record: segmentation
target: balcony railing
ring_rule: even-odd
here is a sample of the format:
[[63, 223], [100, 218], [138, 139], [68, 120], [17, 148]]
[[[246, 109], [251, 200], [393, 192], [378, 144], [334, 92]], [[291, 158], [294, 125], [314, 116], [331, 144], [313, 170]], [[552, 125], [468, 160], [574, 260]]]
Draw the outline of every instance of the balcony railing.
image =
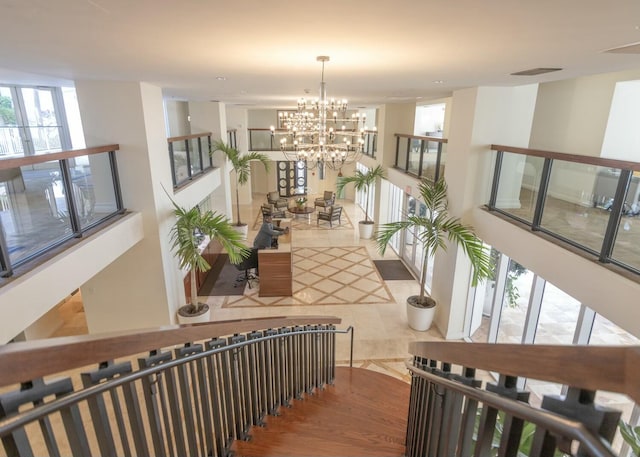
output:
[[[254, 128], [248, 129], [249, 137], [249, 151], [276, 151], [280, 150], [280, 140], [272, 134], [271, 129], [267, 128]], [[363, 154], [374, 158], [377, 150], [377, 132], [373, 130], [366, 130], [363, 147]]]
[[444, 173], [446, 158], [446, 145], [448, 140], [444, 138], [423, 136], [419, 136], [404, 134], [395, 134], [396, 140], [396, 153], [394, 167], [420, 179], [425, 178], [434, 181], [438, 180]]
[[[549, 457], [570, 455], [574, 456], [609, 457], [626, 455], [624, 450], [617, 455], [611, 446], [621, 415], [619, 411], [597, 404], [597, 392], [613, 392], [625, 395], [637, 402], [640, 398], [637, 380], [638, 372], [638, 347], [608, 347], [432, 342], [415, 342], [410, 344], [409, 352], [414, 355], [413, 361], [407, 364], [412, 374], [412, 382], [407, 435], [407, 456], [528, 456]], [[519, 387], [527, 379], [564, 385], [564, 395], [548, 395], [535, 399]], [[490, 371], [500, 376], [496, 383], [485, 382]]]
[[0, 276], [11, 276], [14, 268], [40, 256], [71, 239], [81, 237], [89, 230], [124, 211], [115, 155], [120, 146], [114, 144], [105, 146], [37, 155], [0, 159]]
[[13, 343], [0, 348], [0, 439], [7, 456], [51, 455], [104, 456], [229, 456], [233, 440], [248, 439], [250, 426], [263, 425], [265, 417], [333, 382], [335, 375], [336, 334], [352, 333], [351, 329], [343, 330], [335, 329], [340, 320], [334, 317], [302, 316], [227, 321], [187, 326], [175, 326], [109, 335], [58, 338], [49, 340], [44, 345], [38, 342]]
[[212, 144], [211, 139], [211, 132], [203, 133], [167, 138], [172, 175], [173, 186], [176, 188], [183, 186], [191, 181], [198, 176], [213, 168], [212, 158], [210, 153]]
[[497, 151], [493, 181], [488, 209], [502, 214], [529, 226], [531, 230], [547, 234], [597, 258], [601, 262], [614, 264], [640, 275], [640, 163], [511, 147], [493, 144], [492, 149]]

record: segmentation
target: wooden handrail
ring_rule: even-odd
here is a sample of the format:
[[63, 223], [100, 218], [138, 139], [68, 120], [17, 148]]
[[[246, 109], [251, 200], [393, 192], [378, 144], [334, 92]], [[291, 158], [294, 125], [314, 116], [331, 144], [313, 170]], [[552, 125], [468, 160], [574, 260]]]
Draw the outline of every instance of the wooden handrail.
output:
[[448, 139], [444, 138], [427, 136], [422, 136], [407, 134], [399, 133], [395, 133], [394, 135], [401, 138], [412, 138], [422, 140], [437, 142], [444, 143], [448, 143]]
[[414, 355], [425, 358], [488, 371], [494, 371], [502, 374], [553, 382], [591, 390], [602, 390], [626, 394], [636, 402], [640, 402], [640, 346], [604, 346], [501, 344], [445, 342], [414, 342], [409, 344], [409, 352]]
[[38, 164], [48, 162], [101, 153], [115, 151], [119, 150], [119, 144], [112, 144], [110, 145], [100, 146], [82, 149], [78, 149], [58, 152], [46, 153], [34, 155], [0, 159], [0, 170], [3, 170]]
[[342, 319], [331, 316], [282, 316], [276, 317], [232, 320], [190, 325], [176, 325], [132, 331], [93, 335], [54, 338], [24, 342], [10, 343], [0, 347], [0, 386], [23, 382], [47, 375], [118, 358], [148, 351], [216, 337], [267, 329], [299, 325], [339, 324]]
[[207, 137], [212, 135], [212, 132], [202, 132], [204, 133], [199, 133], [181, 136], [171, 137], [167, 138], [168, 143], [180, 141], [202, 137]]
[[640, 171], [640, 163], [636, 162], [627, 161], [582, 155], [533, 149], [491, 144], [491, 150], [506, 152], [565, 161], [599, 166], [611, 168], [628, 169], [635, 171]]

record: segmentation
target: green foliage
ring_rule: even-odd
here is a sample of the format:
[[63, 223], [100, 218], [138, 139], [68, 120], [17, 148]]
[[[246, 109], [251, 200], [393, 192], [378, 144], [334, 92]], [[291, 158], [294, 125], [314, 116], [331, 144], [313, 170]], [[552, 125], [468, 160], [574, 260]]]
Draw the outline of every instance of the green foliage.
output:
[[213, 143], [210, 155], [220, 150], [231, 163], [236, 176], [236, 187], [237, 221], [236, 225], [242, 225], [240, 218], [239, 193], [238, 188], [248, 182], [250, 175], [250, 162], [254, 160], [260, 161], [264, 165], [265, 171], [269, 172], [269, 158], [264, 154], [254, 152], [245, 154], [241, 154], [238, 150], [227, 145], [222, 140], [218, 140]]
[[16, 121], [15, 112], [12, 101], [11, 97], [5, 96], [0, 96], [0, 118], [2, 121], [3, 125], [16, 125]]
[[619, 427], [621, 435], [626, 443], [629, 445], [633, 453], [636, 457], [640, 455], [640, 426], [633, 426], [621, 420], [619, 422]]
[[170, 237], [172, 250], [179, 260], [180, 268], [188, 269], [192, 276], [191, 303], [197, 310], [201, 307], [197, 302], [197, 297], [195, 291], [195, 271], [207, 272], [211, 267], [204, 257], [200, 253], [198, 248], [202, 235], [209, 236], [211, 240], [217, 240], [227, 252], [232, 263], [238, 263], [249, 256], [250, 250], [242, 243], [240, 234], [232, 227], [224, 216], [208, 211], [201, 213], [198, 207], [187, 209], [181, 207], [172, 200], [176, 221], [170, 232]]
[[425, 302], [425, 288], [428, 259], [440, 249], [447, 250], [446, 240], [459, 246], [471, 261], [473, 277], [473, 285], [491, 276], [493, 272], [491, 257], [481, 241], [475, 234], [472, 227], [462, 223], [459, 218], [450, 216], [448, 212], [447, 191], [446, 183], [443, 178], [435, 182], [423, 179], [419, 188], [421, 198], [427, 209], [426, 216], [410, 216], [404, 221], [383, 224], [375, 236], [376, 241], [379, 252], [383, 255], [391, 238], [398, 232], [405, 230], [413, 232], [418, 242], [422, 244], [424, 255], [422, 261], [422, 274], [420, 283], [420, 304]]
[[371, 185], [375, 183], [376, 179], [380, 178], [384, 178], [384, 171], [381, 165], [377, 165], [375, 168], [371, 169], [364, 173], [359, 170], [356, 170], [354, 176], [342, 177], [337, 184], [337, 193], [339, 194], [343, 191], [345, 186], [350, 183], [353, 183], [356, 191], [364, 191], [365, 209], [365, 222], [369, 222], [368, 211], [368, 193]]
[[[518, 457], [526, 457], [530, 455], [536, 428], [536, 424], [529, 422], [524, 422], [520, 442], [518, 448]], [[499, 411], [496, 421], [494, 433], [492, 439], [490, 455], [492, 457], [497, 457], [499, 453], [500, 443], [504, 430], [505, 414], [503, 411]], [[474, 427], [474, 439], [473, 437], [474, 446], [477, 441], [480, 419], [481, 419], [482, 409], [478, 409], [476, 415]], [[567, 457], [567, 454], [555, 449], [554, 457]]]
[[[514, 281], [527, 271], [527, 269], [512, 259], [510, 259], [505, 288], [505, 292], [508, 306], [514, 309], [517, 305], [517, 302], [520, 297], [519, 291]], [[498, 263], [499, 251], [493, 248], [492, 247], [491, 252], [492, 265], [496, 265]], [[489, 278], [495, 280], [495, 268]]]

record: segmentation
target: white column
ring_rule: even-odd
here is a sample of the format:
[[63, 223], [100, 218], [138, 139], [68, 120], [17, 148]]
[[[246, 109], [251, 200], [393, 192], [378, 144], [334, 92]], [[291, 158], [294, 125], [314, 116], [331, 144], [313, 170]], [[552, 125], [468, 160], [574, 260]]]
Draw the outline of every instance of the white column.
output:
[[[493, 155], [489, 148], [492, 143], [527, 147], [530, 134], [537, 93], [537, 85], [510, 87], [484, 87], [460, 90], [454, 93], [451, 108], [451, 117], [446, 167], [444, 175], [449, 187], [448, 200], [451, 214], [462, 218], [464, 222], [473, 224], [471, 211], [487, 202], [492, 178]], [[471, 266], [467, 257], [455, 246], [450, 246], [446, 252], [439, 251], [435, 260], [432, 294], [439, 307], [434, 322], [446, 338], [457, 339], [463, 337], [468, 294], [471, 289]]]
[[81, 289], [90, 333], [150, 327], [172, 323], [184, 292], [169, 246], [169, 230], [173, 223], [171, 215], [171, 203], [163, 188], [171, 193], [172, 183], [167, 148], [161, 89], [143, 82], [77, 81], [76, 87], [87, 147], [118, 142], [121, 150], [117, 153], [118, 167], [125, 207], [130, 211], [141, 213], [143, 218], [144, 239], [86, 282]]
[[[227, 127], [225, 107], [224, 103], [216, 102], [189, 102], [189, 110], [191, 129], [191, 133], [195, 133], [212, 132], [212, 141], [221, 140], [227, 143]], [[233, 219], [232, 200], [226, 196], [233, 195], [235, 199], [235, 189], [232, 189], [232, 184], [235, 180], [234, 174], [224, 156], [220, 151], [213, 154], [213, 165], [221, 168], [222, 185], [213, 191], [212, 209], [217, 212], [224, 214], [230, 219]]]

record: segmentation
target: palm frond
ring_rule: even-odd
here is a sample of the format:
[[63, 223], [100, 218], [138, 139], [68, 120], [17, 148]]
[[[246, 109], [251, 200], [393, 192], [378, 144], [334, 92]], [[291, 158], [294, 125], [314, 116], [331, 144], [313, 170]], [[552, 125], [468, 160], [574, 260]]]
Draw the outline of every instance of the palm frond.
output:
[[376, 244], [379, 252], [384, 254], [387, 245], [395, 234], [404, 230], [411, 231], [416, 240], [422, 245], [424, 254], [423, 259], [421, 285], [421, 295], [425, 287], [427, 262], [429, 257], [433, 255], [439, 250], [447, 251], [447, 242], [459, 245], [472, 264], [472, 283], [474, 287], [478, 282], [491, 276], [492, 270], [491, 258], [482, 241], [476, 236], [472, 227], [462, 223], [459, 218], [448, 215], [447, 185], [443, 178], [433, 183], [426, 178], [421, 181], [419, 188], [420, 196], [427, 209], [427, 216], [409, 216], [403, 221], [383, 224], [376, 233]]

